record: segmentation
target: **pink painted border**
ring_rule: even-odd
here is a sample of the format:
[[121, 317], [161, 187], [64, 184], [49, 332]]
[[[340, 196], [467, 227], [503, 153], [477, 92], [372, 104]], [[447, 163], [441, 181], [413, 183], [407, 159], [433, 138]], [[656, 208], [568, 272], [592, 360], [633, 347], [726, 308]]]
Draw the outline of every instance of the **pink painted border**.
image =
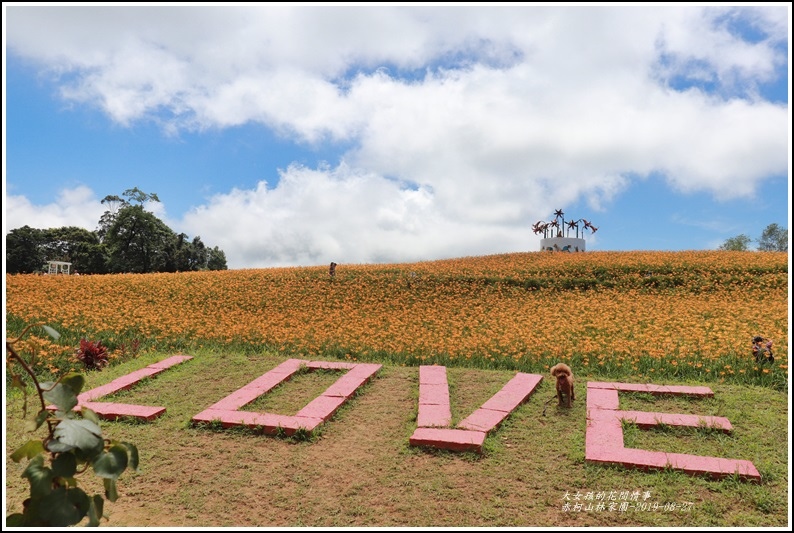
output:
[[714, 393], [707, 387], [669, 386], [650, 384], [625, 384], [621, 383], [589, 382], [587, 386], [587, 416], [585, 458], [588, 462], [604, 464], [618, 464], [628, 468], [648, 470], [671, 468], [693, 475], [705, 475], [718, 479], [736, 475], [745, 480], [760, 482], [761, 476], [751, 461], [625, 448], [621, 420], [633, 420], [640, 428], [648, 428], [661, 423], [679, 427], [697, 427], [703, 425], [730, 433], [733, 428], [728, 418], [720, 417], [619, 410], [618, 392], [645, 392], [658, 395], [666, 394], [713, 397]]
[[[174, 355], [159, 362], [151, 364], [143, 368], [120, 377], [106, 384], [81, 393], [77, 396], [78, 404], [73, 410], [80, 411], [83, 406], [95, 412], [100, 419], [114, 420], [124, 417], [129, 417], [144, 421], [150, 421], [160, 416], [166, 411], [166, 407], [152, 407], [133, 404], [126, 404], [110, 402], [96, 402], [100, 398], [122, 390], [127, 390], [138, 384], [143, 379], [157, 375], [176, 365], [192, 359], [192, 356], [180, 355]], [[56, 406], [50, 405], [46, 408], [53, 411], [58, 410]]]
[[[356, 390], [367, 382], [383, 367], [379, 364], [353, 363], [318, 361], [305, 361], [297, 359], [288, 359], [243, 387], [233, 392], [192, 418], [194, 424], [218, 422], [225, 428], [241, 426], [259, 430], [265, 434], [272, 435], [282, 433], [287, 436], [294, 435], [298, 430], [312, 431], [331, 418], [336, 411], [355, 394]], [[238, 410], [265, 394], [281, 383], [290, 379], [302, 366], [311, 369], [327, 369], [348, 370], [319, 396], [310, 402], [293, 416], [288, 416], [271, 413], [249, 412]]]
[[486, 435], [497, 427], [522, 403], [529, 397], [543, 378], [540, 374], [517, 373], [503, 388], [465, 419], [459, 422], [454, 429], [448, 427], [451, 421], [451, 415], [446, 367], [435, 365], [424, 365], [419, 367], [419, 397], [417, 419], [417, 428], [409, 439], [410, 446], [421, 446], [458, 451], [470, 451], [482, 453], [482, 448]]

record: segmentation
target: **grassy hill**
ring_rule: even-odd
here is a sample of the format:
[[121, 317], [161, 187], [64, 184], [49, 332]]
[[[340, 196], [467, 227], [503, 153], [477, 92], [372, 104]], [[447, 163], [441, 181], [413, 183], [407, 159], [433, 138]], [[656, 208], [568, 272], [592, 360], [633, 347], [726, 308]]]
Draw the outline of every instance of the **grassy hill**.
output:
[[[331, 279], [326, 266], [171, 274], [88, 276], [7, 276], [6, 323], [10, 339], [30, 323], [46, 322], [63, 334], [56, 342], [36, 328], [15, 346], [36, 360], [34, 367], [42, 380], [80, 367], [73, 354], [80, 338], [103, 341], [112, 362], [105, 370], [87, 372], [87, 390], [179, 352], [194, 358], [105, 401], [164, 406], [167, 413], [151, 423], [103, 422], [106, 437], [135, 443], [141, 454], [141, 473], [121, 476], [118, 501], [106, 504], [107, 526], [124, 527], [438, 527], [662, 526], [667, 527], [785, 527], [788, 520], [788, 254], [744, 252], [589, 252], [578, 254], [515, 254], [398, 265], [340, 265]], [[624, 444], [629, 447], [750, 460], [763, 476], [760, 484], [688, 476], [675, 471], [645, 472], [585, 463], [586, 381], [709, 385], [715, 398], [699, 400], [620, 394], [621, 409], [725, 416], [735, 427], [729, 436], [705, 430], [642, 429], [624, 425]], [[190, 424], [193, 416], [291, 357], [309, 360], [376, 361], [384, 365], [378, 375], [314, 434], [299, 440]], [[417, 423], [418, 365], [441, 364], [448, 368], [453, 425], [481, 405], [519, 371], [544, 375], [540, 386], [486, 441], [483, 455], [415, 448], [407, 442]], [[21, 394], [6, 386], [6, 514], [20, 510], [28, 490], [23, 464], [8, 457], [27, 440]], [[334, 376], [310, 372], [284, 384], [245, 408], [292, 415], [325, 389]], [[568, 361], [576, 375], [577, 399], [571, 409], [556, 406], [549, 365]], [[775, 364], [758, 364], [750, 358], [750, 338], [757, 333], [776, 339]], [[614, 492], [615, 502], [637, 493], [646, 505], [627, 510], [587, 509], [586, 502], [608, 501]], [[102, 491], [102, 484], [89, 472], [79, 477], [89, 493]]]

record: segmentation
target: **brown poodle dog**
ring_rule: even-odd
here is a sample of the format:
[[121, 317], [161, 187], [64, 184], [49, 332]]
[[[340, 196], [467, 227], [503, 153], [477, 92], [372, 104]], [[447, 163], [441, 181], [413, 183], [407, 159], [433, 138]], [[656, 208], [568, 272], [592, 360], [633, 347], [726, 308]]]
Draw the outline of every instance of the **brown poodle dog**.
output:
[[563, 396], [567, 397], [566, 406], [570, 408], [572, 404], [570, 403], [575, 399], [574, 384], [574, 380], [571, 368], [567, 365], [563, 363], [558, 363], [550, 369], [551, 375], [556, 378], [556, 388], [558, 400], [558, 405], [563, 405]]

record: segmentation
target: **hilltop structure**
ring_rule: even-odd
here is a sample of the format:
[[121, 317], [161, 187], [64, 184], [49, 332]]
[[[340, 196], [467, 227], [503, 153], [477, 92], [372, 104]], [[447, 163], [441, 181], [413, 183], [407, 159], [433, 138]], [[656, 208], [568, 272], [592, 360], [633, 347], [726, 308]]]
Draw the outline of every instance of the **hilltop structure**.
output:
[[[555, 218], [549, 222], [539, 221], [532, 226], [533, 232], [536, 234], [543, 233], [544, 237], [541, 241], [540, 251], [585, 252], [585, 248], [584, 231], [589, 228], [593, 234], [599, 229], [590, 222], [583, 218], [573, 221], [565, 222], [563, 211], [558, 209], [554, 211]], [[583, 223], [582, 232], [582, 239], [579, 235], [580, 228], [578, 224]], [[575, 237], [570, 237], [571, 229], [575, 229]]]
[[62, 274], [69, 275], [72, 264], [71, 262], [57, 261], [47, 261], [47, 274]]

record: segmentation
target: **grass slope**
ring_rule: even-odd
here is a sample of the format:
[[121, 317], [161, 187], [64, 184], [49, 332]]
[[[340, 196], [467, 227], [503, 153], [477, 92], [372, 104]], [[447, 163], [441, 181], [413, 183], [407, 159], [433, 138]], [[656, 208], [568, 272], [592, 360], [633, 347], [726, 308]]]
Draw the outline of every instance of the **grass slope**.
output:
[[[483, 456], [413, 448], [407, 442], [417, 423], [418, 367], [387, 365], [311, 439], [300, 441], [260, 435], [251, 432], [191, 427], [191, 417], [282, 362], [286, 356], [275, 352], [247, 353], [205, 349], [191, 353], [195, 358], [112, 398], [102, 400], [165, 406], [168, 411], [154, 423], [103, 422], [104, 436], [137, 444], [141, 455], [141, 474], [125, 473], [119, 481], [120, 499], [104, 507], [109, 519], [102, 526], [128, 527], [337, 527], [523, 527], [580, 526], [751, 527], [786, 526], [788, 518], [788, 395], [760, 387], [709, 383], [716, 397], [705, 400], [658, 399], [643, 395], [621, 395], [621, 408], [728, 416], [735, 428], [732, 436], [698, 432], [642, 431], [626, 426], [626, 445], [695, 454], [752, 460], [764, 478], [760, 485], [733, 480], [714, 481], [667, 471], [649, 473], [588, 464], [584, 462], [586, 382], [600, 377], [577, 374], [577, 400], [570, 411], [551, 402], [544, 417], [543, 406], [554, 395], [551, 377], [547, 375], [534, 394], [487, 438]], [[478, 407], [514, 375], [513, 371], [448, 367], [454, 424]], [[12, 462], [7, 456], [28, 439], [21, 419], [22, 397], [6, 392], [6, 514], [20, 510], [29, 485], [20, 476], [25, 465]], [[295, 412], [332, 381], [326, 372], [305, 374], [258, 400], [262, 408], [289, 414]], [[87, 376], [86, 390], [171, 355], [151, 353]], [[642, 495], [632, 511], [575, 509], [576, 502], [620, 501], [634, 492]], [[90, 494], [103, 491], [97, 479], [90, 471], [78, 479]]]

